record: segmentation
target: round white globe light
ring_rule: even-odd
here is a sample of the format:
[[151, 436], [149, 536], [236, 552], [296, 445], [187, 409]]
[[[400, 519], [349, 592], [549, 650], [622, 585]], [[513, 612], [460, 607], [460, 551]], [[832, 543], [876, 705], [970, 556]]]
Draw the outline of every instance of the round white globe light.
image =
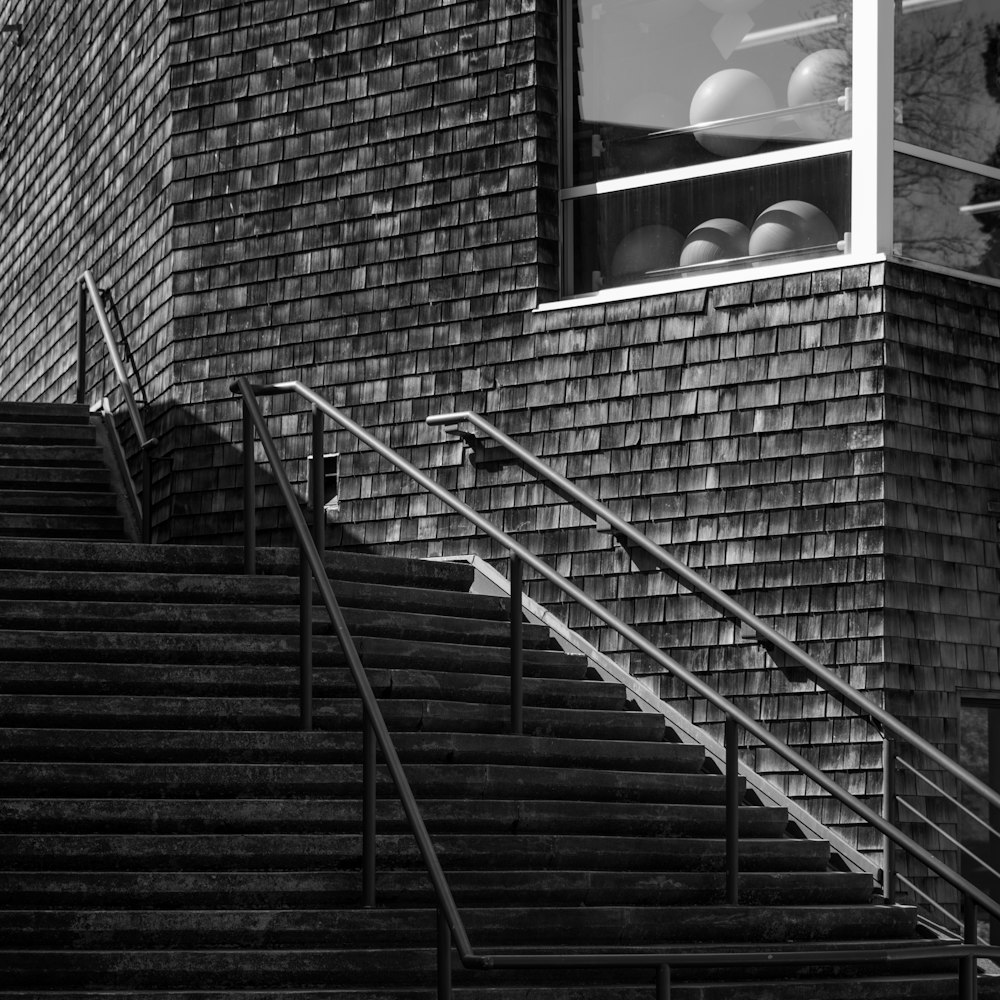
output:
[[727, 218], [716, 218], [700, 223], [688, 236], [681, 251], [680, 266], [691, 266], [719, 260], [743, 257], [747, 255], [749, 243], [749, 228], [738, 220]]
[[[797, 106], [832, 100], [843, 96], [851, 81], [851, 58], [844, 49], [827, 48], [811, 53], [801, 60], [790, 77], [787, 90], [788, 106], [793, 108]], [[850, 134], [851, 114], [838, 105], [831, 104], [825, 107], [812, 109], [795, 114], [794, 118], [802, 132], [809, 138], [822, 141], [844, 138]]]
[[800, 200], [789, 200], [774, 204], [763, 211], [758, 217], [751, 228], [748, 248], [750, 255], [786, 252], [833, 244], [839, 241], [840, 235], [833, 223], [817, 206]]
[[612, 276], [617, 277], [641, 274], [676, 267], [679, 261], [684, 239], [676, 230], [666, 226], [654, 224], [638, 227], [627, 234], [616, 247], [612, 260], [611, 269]]
[[[689, 117], [691, 125], [767, 113], [775, 110], [775, 101], [772, 91], [765, 81], [751, 71], [737, 68], [728, 68], [711, 75], [697, 89], [690, 104]], [[705, 149], [720, 156], [746, 155], [758, 148], [771, 132], [774, 121], [765, 119], [744, 124], [735, 123], [725, 127], [695, 133], [696, 139]]]

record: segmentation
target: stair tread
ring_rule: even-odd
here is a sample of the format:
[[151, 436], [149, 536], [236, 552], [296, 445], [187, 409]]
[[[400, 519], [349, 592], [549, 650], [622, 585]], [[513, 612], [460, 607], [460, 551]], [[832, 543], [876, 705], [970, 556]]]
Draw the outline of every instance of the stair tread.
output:
[[[0, 731], [0, 760], [22, 759], [25, 753], [34, 761], [64, 757], [67, 749], [75, 761], [82, 762], [85, 753], [95, 753], [102, 759], [120, 760], [124, 754], [137, 762], [147, 762], [150, 755], [163, 762], [187, 759], [192, 753], [202, 763], [206, 754], [221, 762], [235, 754], [248, 763], [296, 763], [304, 759], [355, 763], [360, 760], [361, 733], [340, 732], [159, 730], [63, 729], [8, 728]], [[445, 763], [538, 763], [553, 767], [583, 767], [604, 762], [623, 770], [675, 771], [694, 772], [700, 769], [706, 756], [703, 746], [667, 742], [631, 741], [459, 733], [394, 733], [394, 741], [404, 762]]]
[[[0, 569], [0, 595], [24, 599], [31, 595], [41, 598], [48, 594], [59, 593], [63, 599], [115, 600], [124, 597], [133, 602], [149, 600], [217, 604], [299, 604], [299, 582], [297, 578], [277, 576], [248, 576], [241, 574], [210, 574], [105, 572]], [[420, 611], [445, 607], [450, 616], [473, 614], [485, 619], [507, 619], [510, 611], [508, 599], [464, 592], [333, 579], [331, 583], [339, 603], [344, 607], [385, 608], [407, 611]], [[37, 497], [50, 496], [45, 493], [25, 494]], [[0, 490], [0, 510], [5, 495]], [[314, 594], [314, 603], [320, 603], [319, 594]]]
[[[83, 626], [98, 632], [112, 625], [120, 632], [173, 631], [187, 633], [240, 634], [299, 632], [299, 606], [266, 604], [228, 605], [130, 601], [34, 600], [0, 599], [0, 629], [80, 631]], [[509, 641], [510, 624], [501, 620], [392, 610], [346, 607], [342, 611], [352, 636], [389, 635], [443, 641], [460, 637], [463, 645], [501, 645]], [[548, 629], [524, 623], [521, 630], [526, 649], [549, 644]], [[75, 520], [80, 524], [98, 527], [121, 522], [118, 516], [85, 515]], [[324, 607], [313, 608], [313, 629], [330, 633], [331, 623]], [[47, 515], [11, 515], [39, 525], [56, 523], [58, 519]], [[73, 524], [74, 519], [67, 517], [57, 523]], [[0, 525], [4, 524], [4, 515], [0, 514]]]

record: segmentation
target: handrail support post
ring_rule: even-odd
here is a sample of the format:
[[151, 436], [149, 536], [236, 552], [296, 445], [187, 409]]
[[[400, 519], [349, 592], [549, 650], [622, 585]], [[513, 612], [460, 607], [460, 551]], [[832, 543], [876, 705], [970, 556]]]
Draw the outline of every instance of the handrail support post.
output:
[[[897, 761], [897, 751], [896, 742], [893, 737], [886, 735], [883, 742], [883, 816], [888, 823], [898, 827], [898, 805], [896, 785]], [[896, 877], [896, 844], [892, 839], [883, 835], [883, 894], [886, 904], [891, 905], [895, 904], [897, 896]]]
[[312, 731], [313, 644], [312, 625], [312, 571], [307, 559], [304, 545], [300, 544], [299, 550], [300, 572], [300, 729], [305, 732]]
[[142, 522], [141, 526], [142, 540], [144, 544], [150, 544], [152, 540], [152, 463], [148, 448], [142, 448], [141, 453], [141, 474], [142, 482], [141, 515]]
[[523, 671], [524, 667], [523, 646], [523, 616], [522, 601], [523, 579], [523, 561], [512, 553], [510, 561], [510, 646], [511, 652], [510, 703], [511, 731], [514, 735], [523, 735]]
[[83, 404], [85, 400], [86, 350], [86, 313], [87, 287], [82, 277], [78, 283], [77, 320], [77, 349], [76, 400], [77, 404]]
[[313, 535], [316, 546], [321, 556], [325, 553], [325, 467], [324, 444], [324, 414], [314, 403], [311, 407], [312, 423], [312, 465], [311, 474], [313, 517]]
[[739, 884], [739, 816], [740, 794], [739, 759], [739, 728], [736, 720], [727, 716], [725, 723], [724, 741], [725, 747], [726, 771], [726, 898], [727, 904], [734, 905], [738, 904]]
[[376, 888], [375, 884], [376, 864], [376, 806], [377, 796], [376, 773], [376, 738], [369, 713], [364, 711], [363, 742], [362, 869], [362, 905], [367, 908], [376, 906]]
[[671, 969], [669, 965], [663, 964], [657, 967], [656, 976], [656, 1000], [670, 1000], [671, 992]]
[[451, 931], [442, 907], [438, 907], [437, 912], [437, 994], [438, 1000], [452, 1000], [452, 948]]
[[[970, 954], [959, 959], [959, 1000], [976, 1000], [978, 993], [978, 978], [977, 959], [975, 954]], [[963, 896], [963, 931], [964, 943], [968, 945], [974, 945], [978, 943], [978, 933], [977, 910], [975, 902], [969, 896]]]
[[244, 399], [242, 420], [243, 462], [243, 502], [244, 556], [244, 574], [254, 576], [256, 564], [256, 524], [255, 491], [254, 430], [252, 416]]

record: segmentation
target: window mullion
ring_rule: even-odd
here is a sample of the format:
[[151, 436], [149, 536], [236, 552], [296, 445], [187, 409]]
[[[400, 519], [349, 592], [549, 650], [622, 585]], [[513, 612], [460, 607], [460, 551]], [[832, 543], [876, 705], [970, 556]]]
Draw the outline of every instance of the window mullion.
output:
[[862, 256], [892, 252], [893, 235], [894, 34], [895, 0], [855, 0], [853, 18], [853, 80], [852, 84], [854, 148], [852, 170], [852, 252]]

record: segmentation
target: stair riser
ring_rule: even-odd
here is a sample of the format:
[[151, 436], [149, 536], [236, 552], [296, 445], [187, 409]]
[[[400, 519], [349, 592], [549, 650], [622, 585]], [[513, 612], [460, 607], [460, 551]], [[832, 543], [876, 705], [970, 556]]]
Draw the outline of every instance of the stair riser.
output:
[[[243, 548], [236, 546], [196, 546], [127, 544], [110, 547], [91, 542], [63, 543], [40, 543], [35, 540], [7, 543], [0, 554], [0, 567], [18, 570], [92, 571], [99, 564], [105, 573], [128, 572], [145, 572], [183, 574], [243, 574]], [[467, 592], [475, 579], [472, 567], [464, 564], [417, 560], [329, 551], [323, 557], [330, 579], [355, 582]], [[258, 549], [256, 563], [257, 573], [266, 576], [275, 574], [298, 578], [299, 554], [295, 548]]]
[[[49, 695], [150, 695], [196, 697], [266, 697], [293, 698], [299, 695], [299, 671], [297, 667], [206, 667], [121, 665], [117, 664], [71, 665], [29, 663], [0, 665], [0, 691], [8, 695], [42, 693]], [[496, 705], [510, 703], [510, 681], [508, 676], [369, 668], [366, 673], [376, 695], [381, 698], [436, 698]], [[628, 706], [621, 688], [598, 681], [566, 681], [529, 677], [524, 680], [523, 695], [525, 704], [557, 708], [623, 710]], [[324, 698], [355, 696], [356, 684], [347, 668], [337, 669], [321, 668], [314, 671], [314, 695]]]
[[[141, 791], [143, 796], [153, 798], [172, 796], [205, 798], [322, 796], [360, 796], [361, 764], [279, 766], [206, 764], [198, 765], [92, 765], [68, 763], [54, 764], [9, 764], [0, 771], [0, 792], [7, 796], [54, 796], [79, 797], [85, 790], [87, 797], [131, 798]], [[417, 796], [491, 798], [663, 803], [714, 806], [724, 803], [724, 780], [718, 776], [623, 773], [596, 770], [492, 765], [409, 765], [406, 775]], [[380, 794], [396, 798], [386, 769], [380, 766], [376, 771]]]
[[[117, 948], [157, 949], [166, 941], [179, 948], [305, 948], [320, 940], [329, 948], [391, 947], [404, 933], [412, 947], [432, 946], [436, 939], [435, 909], [338, 909], [323, 910], [219, 911], [103, 911], [31, 913], [27, 911], [0, 910], [0, 936], [8, 948], [66, 947], [89, 950]], [[657, 947], [669, 944], [725, 944], [804, 942], [879, 939], [910, 936], [915, 932], [915, 912], [873, 906], [860, 911], [834, 907], [709, 907], [563, 908], [466, 909], [462, 916], [470, 935], [484, 948], [515, 945], [528, 937], [537, 945], [572, 947], [620, 944], [625, 926], [630, 946]]]
[[[327, 988], [333, 981], [339, 990], [346, 988], [383, 989], [393, 987], [434, 989], [436, 962], [435, 951], [394, 948], [382, 953], [308, 950], [295, 952], [256, 951], [250, 964], [243, 952], [141, 952], [136, 954], [77, 952], [69, 968], [58, 952], [14, 954], [9, 961], [8, 987], [143, 989], [151, 986], [163, 989], [245, 989], [248, 975], [252, 975], [256, 989]], [[813, 969], [807, 981], [778, 983], [778, 993], [771, 987], [776, 968], [703, 967], [696, 970], [676, 968], [672, 977], [682, 991], [684, 983], [720, 983], [719, 994], [703, 993], [701, 985], [671, 995], [699, 1000], [778, 1000], [842, 1000], [880, 998], [902, 1000], [914, 995], [906, 984], [890, 984], [880, 991], [857, 992], [852, 983], [866, 989], [869, 968], [834, 963]], [[484, 973], [465, 971], [453, 954], [453, 981], [458, 989], [470, 989], [470, 999], [491, 1000], [493, 990], [508, 985], [531, 989], [530, 997], [538, 998], [538, 986], [574, 989], [564, 1000], [591, 1000], [593, 987], [614, 984], [632, 987], [627, 992], [609, 994], [617, 1000], [647, 1000], [654, 995], [652, 969], [535, 969]], [[907, 971], [919, 975], [955, 974], [940, 962], [909, 962]], [[930, 997], [955, 1000], [955, 978], [934, 984]], [[816, 979], [825, 973], [843, 979], [831, 989], [829, 984], [816, 986]], [[734, 992], [728, 984], [733, 978], [745, 981], [741, 991]], [[335, 1000], [329, 994], [321, 1000]]]
[[[297, 630], [295, 635], [195, 634], [127, 632], [73, 632], [7, 631], [3, 637], [9, 661], [63, 662], [67, 661], [207, 665], [260, 664], [297, 664], [300, 658]], [[459, 646], [451, 643], [409, 642], [397, 639], [360, 636], [354, 641], [365, 667], [438, 669], [445, 663], [451, 670], [467, 669], [475, 673], [510, 673], [510, 649], [491, 646]], [[547, 676], [566, 679], [583, 679], [588, 673], [585, 659], [550, 650], [525, 649], [524, 654], [525, 677]], [[313, 637], [315, 666], [341, 667], [346, 662], [337, 639], [322, 635]]]
[[[283, 833], [357, 832], [362, 821], [361, 804], [341, 799], [255, 799], [221, 800], [120, 800], [80, 799], [64, 800], [8, 799], [0, 804], [0, 829], [10, 833], [57, 833], [71, 828], [81, 833]], [[725, 812], [724, 807], [640, 804], [617, 802], [601, 808], [596, 802], [508, 800], [422, 799], [420, 809], [431, 832], [585, 833], [649, 837], [682, 836], [725, 837]], [[780, 837], [787, 823], [786, 811], [743, 808], [740, 817], [741, 834], [754, 837]], [[398, 802], [382, 800], [377, 805], [377, 827], [385, 832], [410, 829]]]
[[[0, 730], [0, 761], [146, 762], [201, 763], [209, 759], [218, 763], [357, 763], [361, 757], [361, 734], [348, 732], [234, 732], [23, 729]], [[445, 733], [394, 733], [394, 741], [404, 763], [503, 764], [565, 768], [599, 768], [656, 773], [695, 773], [701, 771], [706, 754], [700, 746], [663, 742], [621, 742]]]
[[[136, 869], [168, 871], [286, 870], [307, 867], [333, 871], [359, 867], [360, 839], [357, 835], [227, 835], [223, 843], [211, 836], [180, 835], [118, 838], [98, 835], [60, 836], [0, 835], [0, 844], [10, 869], [93, 870]], [[433, 838], [444, 868], [502, 868], [641, 870], [656, 871], [723, 871], [725, 864], [725, 843], [719, 840], [565, 836], [559, 837], [508, 835], [438, 835]], [[823, 871], [828, 855], [827, 845], [816, 842], [780, 843], [763, 840], [744, 840], [741, 846], [741, 869], [748, 871]], [[416, 869], [423, 866], [412, 836], [387, 834], [378, 836], [378, 855], [392, 860], [393, 867]]]
[[[0, 894], [11, 907], [26, 909], [121, 908], [218, 908], [323, 907], [357, 904], [361, 895], [358, 872], [300, 872], [250, 873], [136, 872], [0, 873]], [[537, 872], [469, 872], [452, 870], [448, 874], [450, 887], [460, 906], [480, 905], [486, 898], [496, 905], [538, 904], [571, 906], [600, 905], [666, 906], [723, 903], [726, 898], [726, 877], [718, 873], [670, 873], [577, 871], [551, 872], [541, 881]], [[783, 873], [742, 873], [740, 879], [740, 902], [745, 905], [799, 905], [806, 896], [815, 905], [863, 905], [870, 901], [872, 886], [868, 876], [835, 872]], [[378, 871], [376, 882], [379, 905], [402, 906], [433, 905], [433, 891], [425, 873]]]
[[103, 450], [96, 446], [87, 446], [47, 444], [11, 444], [0, 441], [0, 466], [6, 465], [23, 467], [28, 466], [82, 468], [102, 468], [104, 464]]
[[[254, 699], [198, 699], [22, 696], [0, 696], [0, 711], [10, 725], [31, 727], [45, 725], [73, 728], [96, 728], [116, 724], [123, 729], [177, 728], [278, 730], [299, 728], [300, 711], [297, 702]], [[529, 735], [568, 738], [643, 739], [662, 740], [662, 718], [634, 713], [538, 708], [529, 705], [524, 708], [524, 732]], [[383, 702], [380, 709], [390, 727], [402, 731], [503, 733], [509, 730], [509, 713], [503, 707], [460, 702], [392, 700]], [[314, 728], [321, 730], [360, 729], [362, 722], [360, 703], [352, 700], [320, 701], [314, 703]]]
[[89, 424], [62, 424], [51, 421], [47, 422], [31, 422], [27, 421], [5, 422], [0, 414], [0, 445], [7, 446], [26, 445], [96, 446], [96, 428]]
[[[52, 492], [0, 489], [0, 510], [9, 513], [52, 513], [67, 516], [74, 516], [89, 512], [112, 514], [117, 510], [117, 497], [111, 493], [88, 493], [72, 491]], [[13, 583], [9, 589], [4, 590], [0, 583], [0, 595], [7, 597], [24, 597], [35, 588], [24, 586], [26, 574], [18, 574], [20, 580]], [[53, 580], [53, 587], [58, 585]]]
[[[299, 605], [299, 579], [279, 576], [243, 576], [118, 573], [102, 573], [0, 570], [0, 599], [24, 599], [30, 597], [41, 599], [170, 603]], [[374, 611], [379, 609], [424, 614], [468, 617], [498, 621], [510, 621], [508, 600], [475, 594], [332, 580], [333, 591], [341, 605]], [[13, 509], [4, 503], [4, 497], [18, 499], [31, 497], [32, 508], [50, 493], [0, 493], [0, 510]], [[114, 498], [69, 496], [51, 502], [107, 503], [114, 504]], [[316, 592], [313, 603], [320, 604], [320, 598]]]
[[[156, 632], [178, 633], [298, 634], [300, 627], [299, 607], [189, 605], [68, 602], [58, 601], [0, 601], [0, 629], [33, 630]], [[380, 636], [405, 638], [409, 641], [450, 642], [460, 640], [464, 645], [509, 646], [510, 630], [508, 623], [346, 608], [343, 614], [351, 636]], [[74, 528], [73, 520], [29, 515], [0, 515], [0, 531], [11, 522], [23, 522], [34, 530], [58, 530]], [[550, 642], [547, 630], [526, 624], [523, 628], [524, 648], [542, 648]], [[109, 530], [120, 518], [79, 517], [78, 531]], [[324, 608], [313, 609], [313, 632], [328, 636], [333, 630]]]

